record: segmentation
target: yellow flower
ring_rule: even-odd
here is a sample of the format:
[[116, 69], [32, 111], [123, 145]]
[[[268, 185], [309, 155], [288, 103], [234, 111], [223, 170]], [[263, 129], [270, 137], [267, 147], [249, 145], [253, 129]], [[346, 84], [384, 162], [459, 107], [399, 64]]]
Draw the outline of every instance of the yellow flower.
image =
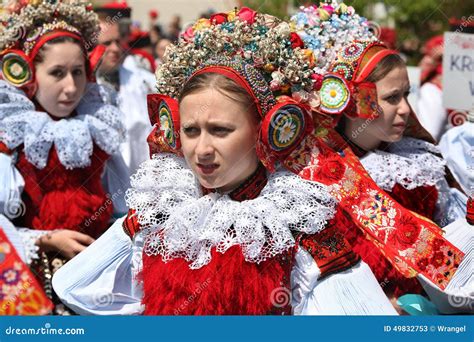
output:
[[305, 49], [301, 50], [303, 51], [305, 58], [310, 64], [311, 67], [314, 63], [314, 57], [313, 52], [309, 49]]
[[210, 19], [202, 18], [198, 20], [193, 27], [194, 30], [197, 31], [202, 30], [202, 29], [211, 27]]
[[234, 20], [236, 16], [235, 10], [231, 11], [230, 10], [227, 14], [227, 18], [229, 22]]
[[339, 14], [343, 14], [347, 13], [348, 7], [348, 6], [343, 3], [342, 2], [338, 8], [337, 7], [336, 13]]
[[325, 21], [329, 20], [330, 16], [329, 12], [324, 9], [320, 8], [318, 8], [319, 15], [321, 20], [324, 21]]

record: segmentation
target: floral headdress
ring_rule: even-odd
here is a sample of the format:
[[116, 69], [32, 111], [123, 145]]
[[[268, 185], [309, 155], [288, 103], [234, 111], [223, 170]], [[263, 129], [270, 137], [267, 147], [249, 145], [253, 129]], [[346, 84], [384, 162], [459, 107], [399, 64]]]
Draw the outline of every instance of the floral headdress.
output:
[[[334, 0], [322, 3], [318, 6], [301, 7], [299, 12], [291, 18], [291, 24], [295, 29], [316, 58], [314, 71], [325, 75], [321, 83], [320, 95], [320, 105], [316, 111], [324, 114], [337, 115], [343, 112], [347, 115], [354, 117], [373, 117], [378, 115], [375, 86], [370, 83], [365, 83], [352, 79], [352, 74], [357, 65], [357, 59], [369, 44], [379, 44], [373, 28], [377, 26], [355, 12], [354, 8]], [[360, 45], [348, 47], [354, 41], [363, 41], [364, 46]], [[335, 60], [339, 61], [338, 65], [334, 66]]]
[[348, 6], [343, 3], [338, 4], [338, 1], [333, 0], [332, 2], [327, 2], [321, 3], [319, 7], [315, 5], [307, 7], [301, 7], [297, 14], [292, 17], [290, 22], [291, 26], [298, 34], [304, 42], [307, 47], [312, 50], [315, 60], [316, 67], [321, 69], [320, 72], [323, 73], [328, 70], [336, 57], [338, 51], [342, 49], [349, 42], [355, 40], [375, 40], [377, 37], [373, 29], [377, 26], [365, 18], [358, 15], [352, 6]]
[[0, 56], [2, 60], [1, 70], [3, 78], [14, 86], [27, 88], [35, 83], [34, 59], [42, 46], [49, 41], [60, 36], [68, 36], [81, 41], [85, 48], [95, 46], [96, 37], [99, 31], [99, 24], [97, 15], [92, 10], [92, 6], [88, 5], [83, 1], [79, 0], [22, 0], [12, 2], [5, 13], [0, 16]]
[[314, 60], [312, 52], [304, 48], [304, 44], [296, 33], [291, 31], [289, 24], [271, 16], [258, 13], [248, 8], [242, 8], [241, 10], [215, 14], [209, 19], [201, 19], [185, 31], [177, 44], [168, 48], [164, 62], [156, 71], [158, 95], [149, 96], [149, 111], [152, 121], [160, 126], [150, 137], [151, 144], [158, 150], [180, 153], [179, 136], [179, 119], [177, 99], [187, 81], [200, 73], [207, 72], [222, 74], [238, 83], [252, 95], [262, 120], [262, 126], [256, 152], [266, 167], [272, 170], [276, 161], [280, 160], [290, 153], [291, 151], [312, 128], [312, 121], [309, 112], [310, 107], [317, 107], [313, 100], [317, 99], [318, 81], [323, 78], [313, 70]]

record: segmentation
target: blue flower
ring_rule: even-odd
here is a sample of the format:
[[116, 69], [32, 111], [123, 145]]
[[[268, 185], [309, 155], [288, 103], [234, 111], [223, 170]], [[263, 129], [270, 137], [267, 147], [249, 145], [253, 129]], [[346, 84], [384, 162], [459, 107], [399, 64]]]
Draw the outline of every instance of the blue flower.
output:
[[308, 48], [309, 48], [312, 50], [319, 50], [319, 49], [321, 46], [321, 42], [317, 38], [307, 35], [309, 36], [304, 37], [304, 41]]

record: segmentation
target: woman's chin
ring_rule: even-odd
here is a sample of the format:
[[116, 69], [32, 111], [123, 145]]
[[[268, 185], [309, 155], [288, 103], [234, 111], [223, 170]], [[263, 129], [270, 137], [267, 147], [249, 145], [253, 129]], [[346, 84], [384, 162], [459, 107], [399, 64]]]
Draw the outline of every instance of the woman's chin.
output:
[[56, 118], [66, 118], [70, 116], [73, 113], [74, 109], [75, 108], [70, 109], [72, 108], [59, 108], [54, 110], [48, 111], [49, 114]]
[[386, 142], [391, 143], [399, 142], [403, 137], [404, 135], [404, 131], [400, 132], [396, 132], [391, 134], [388, 139], [385, 140]]

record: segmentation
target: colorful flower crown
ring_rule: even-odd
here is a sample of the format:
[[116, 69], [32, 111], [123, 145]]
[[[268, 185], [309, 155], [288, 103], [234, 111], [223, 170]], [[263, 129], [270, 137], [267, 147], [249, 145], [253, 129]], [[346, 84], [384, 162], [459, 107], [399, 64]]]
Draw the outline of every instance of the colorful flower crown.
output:
[[268, 83], [275, 98], [284, 95], [295, 98], [299, 102], [307, 102], [315, 87], [317, 77], [312, 69], [314, 65], [314, 59], [311, 51], [303, 48], [304, 44], [296, 33], [292, 32], [288, 24], [272, 16], [258, 13], [248, 8], [242, 8], [241, 10], [215, 14], [209, 19], [200, 19], [191, 27], [186, 30], [177, 44], [169, 47], [165, 56], [164, 62], [156, 72], [158, 93], [177, 98], [187, 80], [199, 66], [212, 58], [218, 57], [239, 58], [245, 63], [250, 64], [260, 72]]
[[[318, 6], [301, 7], [299, 12], [291, 18], [291, 25], [298, 33], [308, 48], [312, 50], [315, 60], [314, 72], [325, 75], [322, 81], [319, 93], [320, 99], [320, 106], [315, 110], [320, 113], [334, 115], [337, 120], [343, 112], [352, 117], [376, 117], [379, 113], [375, 85], [367, 83], [353, 82], [352, 76], [359, 63], [358, 59], [368, 46], [377, 42], [377, 32], [373, 31], [377, 26], [355, 12], [354, 8], [334, 0], [322, 3]], [[352, 44], [356, 40], [364, 43]]]
[[179, 42], [167, 49], [163, 63], [156, 72], [158, 94], [149, 97], [149, 112], [152, 122], [161, 127], [150, 135], [149, 141], [153, 151], [171, 151], [180, 154], [179, 131], [178, 99], [186, 82], [191, 78], [202, 72], [208, 72], [221, 74], [233, 80], [249, 92], [253, 97], [262, 120], [260, 138], [257, 144], [257, 153], [266, 167], [272, 170], [276, 161], [284, 159], [313, 128], [309, 108], [318, 106], [318, 91], [322, 77], [313, 71], [314, 59], [311, 51], [304, 48], [304, 44], [296, 33], [291, 31], [289, 24], [271, 16], [258, 13], [248, 8], [212, 15], [210, 19], [200, 19], [181, 36]]

